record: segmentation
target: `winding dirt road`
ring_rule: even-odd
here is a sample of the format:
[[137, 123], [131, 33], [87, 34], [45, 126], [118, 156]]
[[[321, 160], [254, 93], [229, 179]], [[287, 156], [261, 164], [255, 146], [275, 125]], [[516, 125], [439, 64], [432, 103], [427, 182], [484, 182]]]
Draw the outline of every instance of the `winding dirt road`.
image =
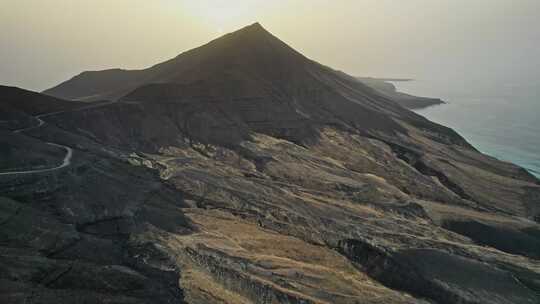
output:
[[40, 169], [24, 171], [18, 171], [4, 172], [0, 173], [0, 176], [11, 175], [17, 175], [28, 174], [41, 173], [53, 171], [69, 166], [71, 164], [71, 160], [73, 155], [73, 149], [69, 147], [53, 143], [47, 143], [47, 144], [63, 148], [66, 150], [66, 154], [61, 165], [51, 168]]
[[[50, 168], [30, 170], [20, 171], [0, 172], [0, 176], [29, 174], [42, 173], [53, 171], [61, 169], [70, 165], [73, 154], [73, 149], [67, 146], [55, 143], [47, 142], [47, 144], [65, 149], [66, 150], [66, 154], [61, 164], [58, 166]], [[34, 117], [38, 120], [38, 124], [35, 126], [14, 130], [13, 133], [20, 133], [31, 130], [39, 128], [45, 125], [47, 123], [40, 118], [55, 115], [70, 112], [75, 112], [104, 106], [112, 104], [118, 101], [112, 101], [110, 102], [105, 102], [97, 104], [79, 108], [74, 110], [53, 112], [51, 113], [41, 114]]]

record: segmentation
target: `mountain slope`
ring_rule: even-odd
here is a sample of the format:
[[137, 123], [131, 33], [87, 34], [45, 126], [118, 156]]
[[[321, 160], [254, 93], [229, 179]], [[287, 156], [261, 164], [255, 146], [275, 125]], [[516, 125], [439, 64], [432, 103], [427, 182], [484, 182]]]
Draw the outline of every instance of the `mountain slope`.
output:
[[[74, 149], [71, 165], [56, 172], [26, 177], [2, 176], [0, 182], [2, 196], [10, 202], [2, 212], [5, 225], [2, 247], [2, 294], [22, 301], [30, 291], [43, 302], [53, 302], [63, 295], [66, 302], [88, 294], [98, 301], [137, 303], [174, 301], [195, 303], [538, 303], [540, 286], [539, 242], [540, 184], [535, 178], [519, 167], [481, 154], [455, 132], [415, 114], [352, 77], [309, 60], [263, 29], [256, 23], [146, 70], [93, 72], [64, 83], [47, 93], [81, 100], [87, 97], [111, 98], [115, 101], [44, 116], [44, 126], [9, 135], [20, 138], [19, 145], [51, 142]], [[34, 218], [48, 219], [41, 230], [26, 224]], [[50, 237], [39, 237], [44, 229]]]

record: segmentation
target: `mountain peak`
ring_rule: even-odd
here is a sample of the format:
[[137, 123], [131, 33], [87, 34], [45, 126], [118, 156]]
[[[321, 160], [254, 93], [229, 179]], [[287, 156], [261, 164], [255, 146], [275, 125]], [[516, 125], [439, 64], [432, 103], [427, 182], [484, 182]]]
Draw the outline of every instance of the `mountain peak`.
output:
[[229, 33], [224, 35], [223, 38], [226, 37], [236, 37], [240, 36], [245, 37], [267, 37], [269, 36], [274, 37], [271, 33], [264, 28], [258, 21], [254, 23], [246, 26], [238, 30]]
[[293, 66], [297, 66], [305, 62], [306, 58], [264, 28], [258, 21], [233, 32], [228, 33], [204, 45], [180, 54], [176, 57], [143, 70], [125, 70], [115, 69], [103, 71], [83, 73], [44, 92], [45, 94], [62, 98], [82, 100], [117, 99], [129, 93], [138, 87], [151, 82], [157, 82], [186, 83], [215, 77], [219, 74], [230, 73], [237, 74], [241, 72], [252, 76], [259, 73], [282, 74]]
[[258, 28], [264, 29], [264, 28], [259, 22], [256, 22], [252, 23], [253, 24], [247, 26], [247, 27]]
[[257, 31], [268, 32], [259, 22], [255, 22], [240, 29], [239, 31], [246, 30]]

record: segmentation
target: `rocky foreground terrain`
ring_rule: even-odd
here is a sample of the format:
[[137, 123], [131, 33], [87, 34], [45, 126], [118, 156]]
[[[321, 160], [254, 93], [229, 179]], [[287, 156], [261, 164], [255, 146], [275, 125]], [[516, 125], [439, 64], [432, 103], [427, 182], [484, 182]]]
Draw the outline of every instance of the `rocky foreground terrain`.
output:
[[431, 122], [399, 105], [396, 101], [349, 76], [309, 60], [266, 31], [257, 23], [146, 70], [86, 72], [44, 93], [50, 96], [7, 87], [0, 88], [0, 303], [470, 303], [540, 303], [540, 182], [521, 168], [481, 154], [454, 131]]

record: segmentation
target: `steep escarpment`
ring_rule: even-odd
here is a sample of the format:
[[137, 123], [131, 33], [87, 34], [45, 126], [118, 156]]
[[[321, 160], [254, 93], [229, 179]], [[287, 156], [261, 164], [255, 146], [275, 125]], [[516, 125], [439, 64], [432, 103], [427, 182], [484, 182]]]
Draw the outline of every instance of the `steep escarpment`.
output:
[[[146, 70], [95, 72], [65, 83], [48, 93], [79, 99], [88, 96], [110, 97], [114, 100], [77, 108], [66, 108], [41, 118], [43, 123], [36, 128], [4, 130], [17, 139], [17, 151], [33, 151], [29, 159], [45, 154], [52, 160], [63, 157], [47, 150], [32, 150], [30, 146], [51, 142], [74, 151], [69, 166], [41, 174], [9, 174], [1, 176], [2, 194], [2, 286], [1, 295], [11, 301], [33, 298], [45, 303], [91, 296], [94, 302], [283, 303], [536, 303], [539, 299], [540, 263], [532, 240], [537, 240], [540, 188], [537, 180], [520, 168], [479, 153], [453, 130], [428, 121], [350, 76], [311, 61], [255, 24]], [[13, 117], [11, 124], [24, 124]]]

